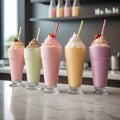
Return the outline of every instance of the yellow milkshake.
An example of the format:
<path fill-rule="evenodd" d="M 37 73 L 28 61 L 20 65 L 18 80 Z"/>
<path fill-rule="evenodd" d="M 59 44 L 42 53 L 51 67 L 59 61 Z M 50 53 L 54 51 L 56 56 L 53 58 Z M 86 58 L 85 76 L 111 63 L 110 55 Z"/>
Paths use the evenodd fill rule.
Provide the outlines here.
<path fill-rule="evenodd" d="M 80 35 L 78 35 L 74 33 L 72 37 L 70 39 L 65 47 L 65 55 L 67 67 L 68 79 L 68 83 L 71 90 L 74 90 L 79 89 L 80 85 L 81 87 L 82 82 L 82 78 L 83 72 L 84 62 L 86 51 L 86 47 L 82 41 L 81 40 L 79 36 Z"/>

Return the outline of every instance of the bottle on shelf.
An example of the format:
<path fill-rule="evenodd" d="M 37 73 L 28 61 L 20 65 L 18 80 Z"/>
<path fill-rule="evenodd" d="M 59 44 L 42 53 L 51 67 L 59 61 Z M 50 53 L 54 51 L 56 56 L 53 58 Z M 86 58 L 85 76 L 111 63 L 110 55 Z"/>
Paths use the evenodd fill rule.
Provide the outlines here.
<path fill-rule="evenodd" d="M 55 18 L 56 16 L 56 5 L 55 0 L 50 0 L 50 4 L 48 12 L 48 17 L 51 18 Z"/>
<path fill-rule="evenodd" d="M 80 16 L 80 5 L 79 0 L 74 0 L 72 8 L 72 16 Z"/>
<path fill-rule="evenodd" d="M 64 7 L 63 0 L 58 0 L 57 9 L 56 13 L 56 17 L 64 17 Z"/>
<path fill-rule="evenodd" d="M 65 0 L 64 13 L 64 17 L 71 17 L 72 15 L 72 11 L 71 0 Z"/>

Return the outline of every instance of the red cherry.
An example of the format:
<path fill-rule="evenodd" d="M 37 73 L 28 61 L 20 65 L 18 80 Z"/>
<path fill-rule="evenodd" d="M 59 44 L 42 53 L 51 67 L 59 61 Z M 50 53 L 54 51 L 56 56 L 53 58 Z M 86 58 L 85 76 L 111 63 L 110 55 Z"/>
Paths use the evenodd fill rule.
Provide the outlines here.
<path fill-rule="evenodd" d="M 55 37 L 55 35 L 53 34 L 51 34 L 51 37 Z"/>
<path fill-rule="evenodd" d="M 55 37 L 55 35 L 50 33 L 49 36 L 53 38 Z"/>
<path fill-rule="evenodd" d="M 14 42 L 18 42 L 19 41 L 16 37 L 14 40 Z"/>
<path fill-rule="evenodd" d="M 100 37 L 101 35 L 102 34 L 97 34 L 93 37 L 96 39 Z"/>

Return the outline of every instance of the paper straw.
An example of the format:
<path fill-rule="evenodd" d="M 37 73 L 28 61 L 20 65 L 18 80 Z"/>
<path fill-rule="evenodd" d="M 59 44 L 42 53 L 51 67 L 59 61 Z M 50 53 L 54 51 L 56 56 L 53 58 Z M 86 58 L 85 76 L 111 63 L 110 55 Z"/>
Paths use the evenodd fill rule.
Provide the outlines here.
<path fill-rule="evenodd" d="M 102 28 L 101 35 L 105 34 L 104 33 L 104 31 L 106 23 L 106 19 L 104 19 L 103 27 Z"/>
<path fill-rule="evenodd" d="M 80 35 L 82 28 L 84 21 L 82 20 L 80 24 L 79 31 L 78 32 L 79 37 Z"/>
<path fill-rule="evenodd" d="M 38 40 L 40 32 L 40 28 L 39 26 L 36 38 L 36 40 Z"/>
<path fill-rule="evenodd" d="M 58 30 L 60 22 L 57 22 L 55 32 L 55 37 L 56 37 Z"/>
<path fill-rule="evenodd" d="M 21 33 L 22 31 L 22 27 L 20 25 L 20 27 L 17 39 L 20 40 Z"/>

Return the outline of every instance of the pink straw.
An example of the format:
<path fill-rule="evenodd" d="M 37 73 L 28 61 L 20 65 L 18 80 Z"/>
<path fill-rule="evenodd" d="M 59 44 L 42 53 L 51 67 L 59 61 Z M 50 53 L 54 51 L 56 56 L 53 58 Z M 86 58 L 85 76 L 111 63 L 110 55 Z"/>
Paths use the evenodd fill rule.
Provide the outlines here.
<path fill-rule="evenodd" d="M 56 37 L 58 30 L 58 29 L 60 22 L 57 22 L 55 32 L 54 36 L 55 34 L 55 38 Z"/>
<path fill-rule="evenodd" d="M 104 19 L 103 27 L 102 28 L 101 35 L 105 34 L 104 33 L 104 31 L 106 23 L 106 19 Z"/>

